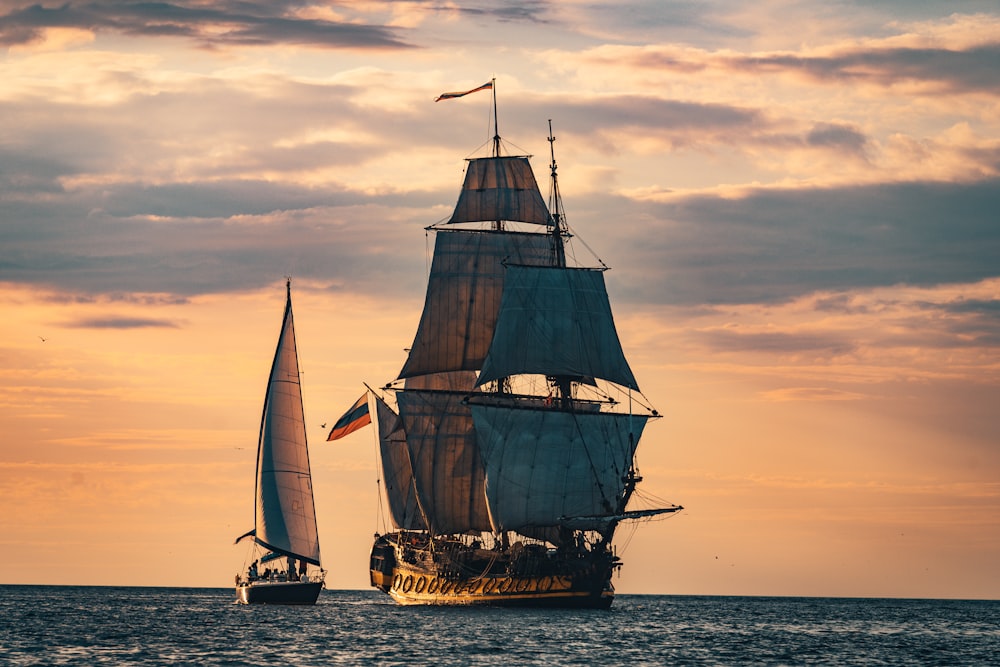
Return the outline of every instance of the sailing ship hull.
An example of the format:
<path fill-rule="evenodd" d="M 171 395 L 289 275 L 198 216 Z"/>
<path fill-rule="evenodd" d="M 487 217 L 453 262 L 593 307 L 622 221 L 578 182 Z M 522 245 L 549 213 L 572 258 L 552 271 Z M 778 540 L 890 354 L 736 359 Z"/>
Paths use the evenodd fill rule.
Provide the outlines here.
<path fill-rule="evenodd" d="M 258 581 L 247 584 L 239 585 L 236 589 L 237 601 L 243 604 L 303 605 L 315 605 L 323 585 L 323 581 L 307 582 L 268 582 Z"/>
<path fill-rule="evenodd" d="M 377 539 L 373 548 L 370 573 L 372 586 L 388 594 L 400 605 L 461 606 L 498 606 L 608 609 L 613 602 L 614 590 L 611 580 L 614 570 L 621 565 L 617 558 L 607 553 L 548 554 L 543 552 L 514 558 L 508 553 L 484 552 L 461 546 L 457 552 L 446 547 L 435 555 L 428 550 L 411 549 L 395 533 Z M 458 562 L 480 558 L 482 569 L 471 575 Z"/>

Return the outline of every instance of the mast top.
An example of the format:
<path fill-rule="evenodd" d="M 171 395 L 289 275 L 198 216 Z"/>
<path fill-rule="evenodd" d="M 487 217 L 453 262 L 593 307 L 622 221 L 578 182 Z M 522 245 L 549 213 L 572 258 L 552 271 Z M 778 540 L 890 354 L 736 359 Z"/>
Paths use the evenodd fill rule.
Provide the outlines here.
<path fill-rule="evenodd" d="M 550 204 L 551 213 L 553 217 L 555 227 L 560 228 L 561 216 L 559 208 L 560 202 L 560 198 L 558 190 L 557 165 L 554 153 L 554 143 L 556 139 L 552 130 L 552 120 L 548 118 L 549 131 L 549 135 L 547 139 L 550 144 L 550 157 L 551 159 L 550 166 L 552 193 L 552 200 Z"/>

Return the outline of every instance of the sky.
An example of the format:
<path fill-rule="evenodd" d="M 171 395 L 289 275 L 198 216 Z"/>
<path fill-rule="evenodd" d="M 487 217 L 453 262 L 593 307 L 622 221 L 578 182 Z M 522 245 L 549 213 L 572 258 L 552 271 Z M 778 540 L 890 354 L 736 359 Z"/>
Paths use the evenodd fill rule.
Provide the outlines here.
<path fill-rule="evenodd" d="M 465 162 L 491 140 L 492 99 L 488 91 L 435 104 L 439 93 L 473 88 L 495 78 L 499 132 L 515 152 L 530 154 L 540 182 L 546 183 L 551 118 L 560 185 L 578 263 L 603 264 L 622 345 L 647 400 L 664 416 L 647 426 L 638 454 L 642 494 L 685 506 L 683 513 L 619 530 L 619 593 L 1000 599 L 1000 9 L 994 0 L 773 0 L 409 2 L 0 1 L 0 457 L 0 545 L 6 557 L 0 583 L 226 587 L 245 560 L 233 538 L 252 528 L 255 451 L 265 387 L 283 312 L 285 275 L 291 279 L 321 545 L 330 589 L 367 589 L 371 535 L 381 530 L 373 428 L 328 444 L 325 430 L 365 389 L 395 379 L 419 320 L 432 240 L 423 229 L 451 214 Z"/>

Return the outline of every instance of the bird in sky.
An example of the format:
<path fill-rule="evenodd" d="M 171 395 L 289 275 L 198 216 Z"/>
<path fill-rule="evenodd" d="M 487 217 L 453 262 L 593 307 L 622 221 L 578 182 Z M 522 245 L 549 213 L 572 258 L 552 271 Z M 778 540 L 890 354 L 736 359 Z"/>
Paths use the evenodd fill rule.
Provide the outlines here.
<path fill-rule="evenodd" d="M 42 342 L 46 342 L 48 340 L 44 337 L 40 336 L 38 336 L 39 338 Z"/>

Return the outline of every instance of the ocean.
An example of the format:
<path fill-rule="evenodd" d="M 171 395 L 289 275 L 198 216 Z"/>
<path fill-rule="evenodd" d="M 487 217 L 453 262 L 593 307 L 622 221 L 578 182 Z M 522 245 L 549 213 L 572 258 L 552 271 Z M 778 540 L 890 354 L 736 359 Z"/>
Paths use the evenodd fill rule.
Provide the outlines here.
<path fill-rule="evenodd" d="M 233 589 L 114 587 L 0 586 L 0 665 L 350 665 L 630 665 L 942 665 L 951 666 L 1000 665 L 1000 601 L 618 595 L 610 611 L 577 611 L 471 608 L 402 608 L 377 591 L 324 591 L 315 607 L 235 606 Z"/>

